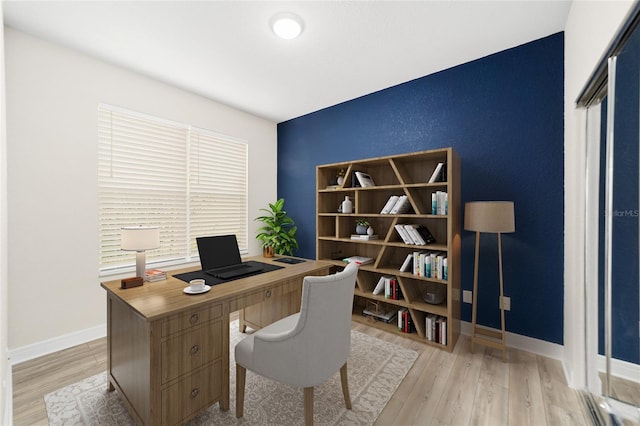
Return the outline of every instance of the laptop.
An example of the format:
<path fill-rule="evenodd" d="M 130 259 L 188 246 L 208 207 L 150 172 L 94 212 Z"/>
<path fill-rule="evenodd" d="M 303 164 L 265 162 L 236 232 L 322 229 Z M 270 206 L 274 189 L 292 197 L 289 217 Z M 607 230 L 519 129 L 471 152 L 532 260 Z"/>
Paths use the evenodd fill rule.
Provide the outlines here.
<path fill-rule="evenodd" d="M 235 235 L 224 235 L 220 236 L 200 237 L 196 238 L 202 271 L 219 279 L 225 280 L 262 271 L 264 267 L 251 263 L 243 263 L 241 259 L 236 237 Z"/>

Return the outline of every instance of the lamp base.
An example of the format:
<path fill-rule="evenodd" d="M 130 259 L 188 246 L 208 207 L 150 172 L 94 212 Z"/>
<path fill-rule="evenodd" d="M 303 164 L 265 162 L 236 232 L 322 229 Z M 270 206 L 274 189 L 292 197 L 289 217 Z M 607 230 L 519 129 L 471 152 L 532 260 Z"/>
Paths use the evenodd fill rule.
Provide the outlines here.
<path fill-rule="evenodd" d="M 140 277 L 143 281 L 146 281 L 145 276 L 146 263 L 146 259 L 145 252 L 143 251 L 137 251 L 136 254 L 136 277 Z"/>

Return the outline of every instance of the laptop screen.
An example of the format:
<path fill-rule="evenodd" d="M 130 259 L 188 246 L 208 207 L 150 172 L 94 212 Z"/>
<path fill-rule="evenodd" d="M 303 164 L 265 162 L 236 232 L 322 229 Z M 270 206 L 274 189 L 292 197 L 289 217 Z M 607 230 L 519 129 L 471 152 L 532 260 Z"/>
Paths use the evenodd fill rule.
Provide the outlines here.
<path fill-rule="evenodd" d="M 196 239 L 202 270 L 207 270 L 241 264 L 242 262 L 237 242 L 235 235 L 223 235 L 221 236 L 200 237 Z"/>

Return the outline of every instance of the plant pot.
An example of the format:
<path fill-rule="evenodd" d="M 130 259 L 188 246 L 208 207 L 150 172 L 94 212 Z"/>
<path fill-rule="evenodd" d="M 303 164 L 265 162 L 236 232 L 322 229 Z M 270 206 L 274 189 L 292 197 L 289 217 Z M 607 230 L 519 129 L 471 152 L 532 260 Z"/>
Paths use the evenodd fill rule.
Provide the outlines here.
<path fill-rule="evenodd" d="M 271 258 L 274 257 L 274 247 L 272 246 L 267 246 L 263 247 L 263 257 L 267 258 Z"/>
<path fill-rule="evenodd" d="M 366 235 L 367 233 L 367 228 L 369 228 L 365 225 L 357 225 L 356 228 L 356 234 L 361 235 Z"/>

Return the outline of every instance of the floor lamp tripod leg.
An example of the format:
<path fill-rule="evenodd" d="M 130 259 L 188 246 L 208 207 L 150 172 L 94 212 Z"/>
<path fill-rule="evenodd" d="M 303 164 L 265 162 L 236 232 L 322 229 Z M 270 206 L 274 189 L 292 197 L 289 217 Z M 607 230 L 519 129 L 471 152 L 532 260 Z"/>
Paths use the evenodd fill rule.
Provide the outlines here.
<path fill-rule="evenodd" d="M 506 335 L 505 324 L 504 301 L 503 276 L 502 260 L 501 239 L 501 233 L 497 233 L 498 241 L 499 265 L 499 276 L 500 280 L 499 284 L 500 288 L 500 300 L 501 322 L 501 332 L 502 358 L 503 362 L 506 361 Z"/>

